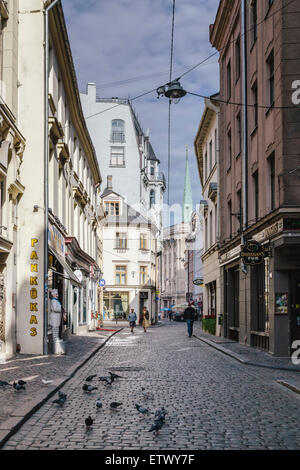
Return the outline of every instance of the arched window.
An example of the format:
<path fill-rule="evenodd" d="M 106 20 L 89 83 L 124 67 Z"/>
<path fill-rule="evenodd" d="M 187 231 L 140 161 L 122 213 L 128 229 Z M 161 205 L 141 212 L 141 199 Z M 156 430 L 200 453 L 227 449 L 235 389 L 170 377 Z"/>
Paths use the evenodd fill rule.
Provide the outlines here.
<path fill-rule="evenodd" d="M 125 125 L 124 121 L 120 119 L 115 119 L 117 120 L 112 120 L 111 125 L 111 142 L 114 143 L 121 143 L 125 142 Z"/>
<path fill-rule="evenodd" d="M 151 189 L 153 190 L 150 190 L 150 208 L 154 206 L 155 204 L 155 190 Z"/>

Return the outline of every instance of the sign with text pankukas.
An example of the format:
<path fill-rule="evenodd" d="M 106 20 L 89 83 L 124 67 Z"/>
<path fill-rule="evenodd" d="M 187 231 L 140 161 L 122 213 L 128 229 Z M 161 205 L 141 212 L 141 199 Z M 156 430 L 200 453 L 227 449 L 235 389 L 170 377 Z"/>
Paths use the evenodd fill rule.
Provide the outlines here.
<path fill-rule="evenodd" d="M 260 243 L 254 240 L 248 240 L 245 245 L 244 244 L 241 248 L 241 257 L 245 265 L 255 265 L 260 264 L 264 261 L 265 253 L 264 249 Z"/>

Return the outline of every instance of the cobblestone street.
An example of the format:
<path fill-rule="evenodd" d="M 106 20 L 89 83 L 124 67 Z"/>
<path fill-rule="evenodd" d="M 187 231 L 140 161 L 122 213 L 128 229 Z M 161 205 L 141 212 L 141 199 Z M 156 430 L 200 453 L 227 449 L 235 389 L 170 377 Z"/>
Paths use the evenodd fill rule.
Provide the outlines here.
<path fill-rule="evenodd" d="M 278 384 L 276 380 L 283 377 L 292 377 L 298 373 L 245 366 L 215 350 L 201 340 L 187 337 L 186 324 L 165 322 L 160 328 L 149 328 L 146 334 L 138 327 L 132 335 L 127 327 L 112 337 L 65 385 L 61 390 L 67 394 L 67 400 L 61 408 L 52 403 L 52 397 L 8 440 L 3 449 L 51 449 L 106 449 L 172 449 L 187 450 L 226 449 L 300 449 L 299 426 L 299 412 L 300 396 Z M 148 407 L 152 412 L 164 405 L 167 411 L 165 424 L 156 436 L 149 430 L 155 415 L 143 416 L 134 408 L 136 403 Z M 89 374 L 107 375 L 109 370 L 123 376 L 107 386 L 96 377 L 92 382 L 99 389 L 88 394 L 81 389 Z M 86 433 L 85 418 L 90 415 L 95 421 L 90 431 Z M 153 393 L 154 399 L 144 399 L 142 392 L 142 387 Z M 112 410 L 109 405 L 113 401 L 122 402 L 122 406 L 117 410 Z M 100 410 L 96 409 L 96 398 L 101 398 L 104 407 Z"/>

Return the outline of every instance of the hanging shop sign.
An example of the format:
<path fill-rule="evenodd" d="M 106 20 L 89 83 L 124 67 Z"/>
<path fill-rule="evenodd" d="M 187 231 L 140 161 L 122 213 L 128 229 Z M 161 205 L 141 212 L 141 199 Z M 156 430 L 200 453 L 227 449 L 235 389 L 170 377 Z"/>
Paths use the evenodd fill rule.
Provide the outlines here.
<path fill-rule="evenodd" d="M 254 240 L 248 240 L 245 245 L 242 245 L 241 250 L 241 257 L 245 265 L 255 265 L 260 264 L 264 261 L 265 253 L 264 249 L 260 243 Z"/>
<path fill-rule="evenodd" d="M 194 285 L 199 286 L 203 286 L 203 280 L 202 278 L 198 278 L 194 280 L 193 283 Z"/>
<path fill-rule="evenodd" d="M 29 318 L 30 316 L 29 325 L 35 325 L 30 327 L 30 336 L 36 336 L 38 333 L 37 329 L 38 321 L 37 317 L 39 309 L 39 301 L 40 301 L 37 288 L 38 284 L 39 261 L 37 249 L 39 242 L 38 238 L 32 238 L 31 241 L 30 267 L 30 279 L 29 283 L 30 285 L 30 289 Z"/>

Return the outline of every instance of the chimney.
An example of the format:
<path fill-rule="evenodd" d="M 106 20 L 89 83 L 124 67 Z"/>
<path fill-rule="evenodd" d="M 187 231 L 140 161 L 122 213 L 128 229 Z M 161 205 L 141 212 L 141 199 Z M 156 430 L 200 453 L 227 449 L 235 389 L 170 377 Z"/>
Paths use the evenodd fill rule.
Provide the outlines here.
<path fill-rule="evenodd" d="M 107 189 L 112 190 L 112 175 L 108 175 L 107 178 Z"/>
<path fill-rule="evenodd" d="M 94 83 L 88 83 L 87 88 L 87 94 L 90 100 L 91 101 L 96 102 L 96 84 Z"/>

